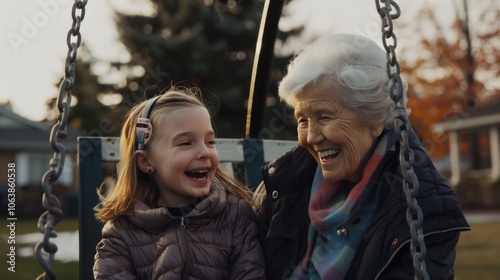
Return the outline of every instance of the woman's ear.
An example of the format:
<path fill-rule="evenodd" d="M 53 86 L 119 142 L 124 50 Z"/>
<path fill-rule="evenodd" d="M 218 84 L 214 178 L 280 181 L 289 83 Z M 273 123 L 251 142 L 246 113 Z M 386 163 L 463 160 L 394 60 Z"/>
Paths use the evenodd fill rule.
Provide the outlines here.
<path fill-rule="evenodd" d="M 372 137 L 376 138 L 380 136 L 384 130 L 385 126 L 385 124 L 383 123 L 379 123 L 381 124 L 377 124 L 373 127 L 372 132 Z"/>
<path fill-rule="evenodd" d="M 148 153 L 143 150 L 138 150 L 140 151 L 136 151 L 136 155 L 135 157 L 136 163 L 139 169 L 145 173 L 150 173 L 154 172 L 154 168 L 150 161 L 149 160 Z"/>

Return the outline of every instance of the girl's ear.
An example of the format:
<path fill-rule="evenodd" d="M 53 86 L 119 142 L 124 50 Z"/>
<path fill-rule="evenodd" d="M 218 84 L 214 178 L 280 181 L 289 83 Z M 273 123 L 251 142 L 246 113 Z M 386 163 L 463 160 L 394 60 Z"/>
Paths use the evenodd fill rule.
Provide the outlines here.
<path fill-rule="evenodd" d="M 136 155 L 135 157 L 136 163 L 139 169 L 145 173 L 151 173 L 154 171 L 154 167 L 153 166 L 149 160 L 148 155 L 145 151 L 141 150 L 137 151 L 136 150 Z"/>

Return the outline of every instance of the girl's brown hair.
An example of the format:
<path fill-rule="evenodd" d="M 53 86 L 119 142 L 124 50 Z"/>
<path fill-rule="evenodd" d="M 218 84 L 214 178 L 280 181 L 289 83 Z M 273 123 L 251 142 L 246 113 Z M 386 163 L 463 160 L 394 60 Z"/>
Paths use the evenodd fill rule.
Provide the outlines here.
<path fill-rule="evenodd" d="M 108 189 L 101 187 L 98 192 L 100 200 L 100 204 L 95 207 L 96 217 L 99 221 L 104 222 L 111 221 L 130 212 L 135 201 L 142 201 L 151 207 L 155 206 L 158 195 L 157 186 L 150 180 L 148 175 L 140 170 L 136 163 L 136 153 L 137 149 L 136 136 L 136 124 L 148 100 L 146 100 L 133 107 L 127 114 L 122 128 L 120 140 L 120 160 L 118 166 L 118 174 L 116 182 L 113 186 Z M 175 109 L 198 106 L 207 109 L 201 99 L 201 94 L 197 88 L 188 88 L 172 87 L 158 99 L 151 110 L 150 117 L 153 127 L 161 115 L 168 113 Z M 232 193 L 251 204 L 251 191 L 243 184 L 231 175 L 219 164 L 215 175 L 214 182 L 225 189 L 228 193 Z M 153 132 L 152 137 L 145 150 L 154 142 L 158 134 Z"/>

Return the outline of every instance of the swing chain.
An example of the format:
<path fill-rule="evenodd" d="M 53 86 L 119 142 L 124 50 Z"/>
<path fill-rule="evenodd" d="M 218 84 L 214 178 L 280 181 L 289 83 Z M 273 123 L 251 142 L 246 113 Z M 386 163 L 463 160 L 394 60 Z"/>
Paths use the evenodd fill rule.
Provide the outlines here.
<path fill-rule="evenodd" d="M 390 80 L 389 89 L 391 98 L 395 104 L 394 113 L 395 117 L 394 122 L 395 131 L 399 134 L 400 150 L 399 159 L 400 167 L 403 177 L 403 187 L 408 205 L 406 215 L 406 219 L 410 229 L 411 237 L 411 243 L 410 247 L 415 271 L 415 279 L 430 279 L 425 266 L 426 248 L 422 227 L 423 219 L 423 213 L 417 202 L 416 197 L 419 187 L 419 183 L 416 175 L 413 170 L 414 154 L 409 145 L 408 137 L 411 127 L 406 108 L 406 104 L 400 72 L 400 66 L 397 60 L 395 51 L 397 44 L 397 40 L 393 30 L 393 20 L 398 18 L 401 13 L 399 6 L 393 0 L 376 0 L 377 10 L 381 18 L 382 24 L 382 39 L 384 48 L 387 53 L 387 74 Z"/>
<path fill-rule="evenodd" d="M 43 193 L 42 200 L 42 205 L 46 210 L 40 217 L 38 221 L 38 227 L 43 236 L 43 240 L 37 243 L 34 249 L 36 258 L 45 272 L 38 276 L 38 280 L 56 279 L 55 274 L 51 267 L 58 247 L 49 240 L 57 236 L 54 230 L 54 226 L 62 219 L 63 214 L 60 201 L 51 193 L 53 185 L 59 178 L 62 174 L 66 152 L 64 145 L 57 140 L 67 138 L 67 125 L 71 100 L 71 90 L 74 83 L 75 75 L 75 62 L 78 48 L 81 43 L 80 25 L 85 15 L 85 7 L 88 0 L 75 0 L 72 10 L 73 23 L 67 35 L 67 39 L 68 51 L 65 63 L 65 76 L 59 87 L 59 94 L 57 98 L 57 106 L 59 113 L 56 123 L 53 125 L 49 139 L 50 145 L 54 152 L 53 157 L 49 162 L 50 169 L 43 175 L 42 182 Z M 48 254 L 47 257 L 42 256 Z M 73 37 L 76 41 L 72 40 Z"/>

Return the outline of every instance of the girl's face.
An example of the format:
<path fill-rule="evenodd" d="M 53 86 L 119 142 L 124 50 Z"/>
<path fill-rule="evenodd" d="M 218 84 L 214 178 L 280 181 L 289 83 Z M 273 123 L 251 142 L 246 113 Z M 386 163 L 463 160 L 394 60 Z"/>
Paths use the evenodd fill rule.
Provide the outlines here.
<path fill-rule="evenodd" d="M 148 155 L 149 162 L 154 169 L 153 177 L 158 187 L 160 196 L 159 205 L 177 207 L 191 204 L 194 198 L 208 195 L 219 161 L 219 157 L 215 145 L 215 134 L 212 128 L 210 116 L 205 108 L 196 106 L 187 108 L 177 109 L 163 115 L 155 126 L 155 132 L 159 133 L 151 145 Z"/>
<path fill-rule="evenodd" d="M 377 138 L 383 130 L 383 125 L 370 126 L 360 121 L 356 112 L 345 107 L 335 93 L 331 92 L 331 88 L 320 84 L 316 87 L 302 92 L 296 96 L 294 113 L 298 123 L 298 139 L 300 144 L 308 149 L 321 167 L 324 178 L 331 181 L 339 181 L 346 180 L 355 183 L 360 181 L 363 170 L 368 158 L 371 154 Z"/>

